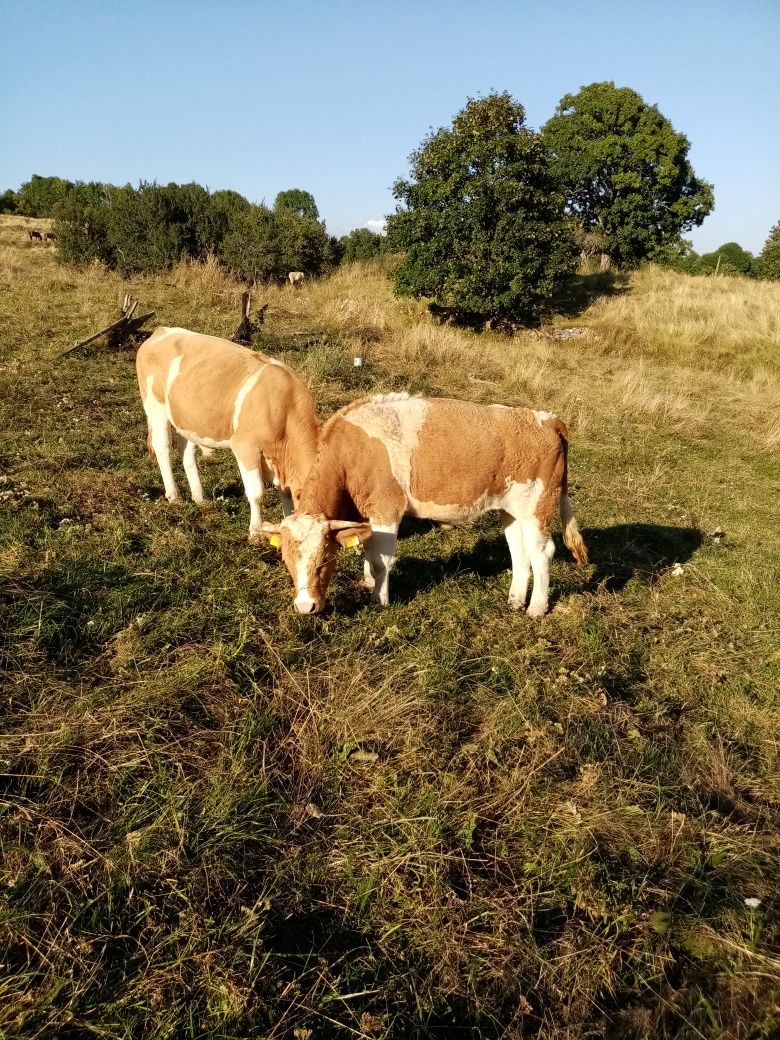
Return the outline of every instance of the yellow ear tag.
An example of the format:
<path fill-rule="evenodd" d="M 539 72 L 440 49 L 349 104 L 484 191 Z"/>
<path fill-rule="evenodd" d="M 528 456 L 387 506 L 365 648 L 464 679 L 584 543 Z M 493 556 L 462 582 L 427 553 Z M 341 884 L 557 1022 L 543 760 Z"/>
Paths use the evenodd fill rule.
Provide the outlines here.
<path fill-rule="evenodd" d="M 357 535 L 353 535 L 348 539 L 346 543 L 347 547 L 353 549 L 358 547 L 360 543 L 360 539 Z"/>
<path fill-rule="evenodd" d="M 272 534 L 269 539 L 270 545 L 274 547 L 280 547 L 281 541 L 279 534 Z"/>

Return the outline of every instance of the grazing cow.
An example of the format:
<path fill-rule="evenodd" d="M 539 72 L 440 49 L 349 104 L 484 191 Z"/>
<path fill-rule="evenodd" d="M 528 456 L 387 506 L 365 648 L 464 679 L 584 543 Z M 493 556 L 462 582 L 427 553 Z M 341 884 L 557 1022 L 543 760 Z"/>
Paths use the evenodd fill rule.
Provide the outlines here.
<path fill-rule="evenodd" d="M 31 230 L 28 232 L 30 241 L 36 240 L 43 241 L 43 237 L 40 231 L 36 230 Z"/>
<path fill-rule="evenodd" d="M 294 286 L 302 284 L 305 278 L 305 273 L 300 271 L 290 271 L 288 274 L 287 279 L 290 285 Z"/>
<path fill-rule="evenodd" d="M 414 398 L 402 393 L 363 398 L 338 412 L 322 427 L 318 454 L 303 489 L 296 513 L 285 518 L 280 526 L 263 524 L 263 532 L 281 551 L 296 587 L 295 606 L 300 613 L 319 613 L 323 608 L 338 546 L 365 544 L 364 576 L 375 603 L 389 602 L 389 573 L 394 562 L 397 533 L 402 516 L 408 515 L 455 523 L 469 522 L 490 510 L 500 511 L 512 562 L 509 606 L 524 608 L 531 568 L 534 580 L 528 615 L 539 618 L 547 611 L 550 561 L 555 548 L 549 532 L 554 515 L 560 508 L 564 541 L 580 564 L 588 560 L 567 493 L 567 432 L 564 423 L 550 413 L 496 405 L 485 406 L 456 400 Z"/>
<path fill-rule="evenodd" d="M 283 363 L 216 337 L 203 335 L 179 328 L 159 328 L 139 347 L 136 363 L 140 393 L 148 421 L 150 454 L 154 451 L 164 483 L 166 498 L 172 502 L 181 500 L 171 467 L 169 427 L 173 426 L 176 445 L 195 503 L 204 501 L 195 449 L 229 448 L 234 452 L 251 510 L 249 539 L 256 542 L 261 530 L 264 480 L 279 488 L 284 515 L 291 513 L 316 454 L 319 426 L 311 396 L 301 379 Z"/>
<path fill-rule="evenodd" d="M 56 235 L 52 232 L 46 232 L 44 236 L 44 240 L 47 241 L 56 241 Z"/>

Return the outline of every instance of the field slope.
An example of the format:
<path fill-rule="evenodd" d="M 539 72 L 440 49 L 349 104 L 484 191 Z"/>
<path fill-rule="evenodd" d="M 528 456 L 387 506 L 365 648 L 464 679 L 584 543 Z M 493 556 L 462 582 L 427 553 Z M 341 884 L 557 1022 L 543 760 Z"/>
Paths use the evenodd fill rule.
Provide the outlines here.
<path fill-rule="evenodd" d="M 541 623 L 506 611 L 508 557 L 496 518 L 450 532 L 419 523 L 403 528 L 390 608 L 366 607 L 359 554 L 343 554 L 329 612 L 315 620 L 294 615 L 290 580 L 274 551 L 247 545 L 248 511 L 233 462 L 225 455 L 202 469 L 211 507 L 168 507 L 149 456 L 131 353 L 95 347 L 53 361 L 58 351 L 110 320 L 128 289 L 164 323 L 229 336 L 237 322 L 241 289 L 212 264 L 182 266 L 164 277 L 123 281 L 98 267 L 81 271 L 56 265 L 53 246 L 28 241 L 25 221 L 3 217 L 0 236 L 0 1038 L 33 1038 L 476 1038 L 723 1040 L 777 1037 L 780 1021 L 780 523 L 780 286 L 734 279 L 693 279 L 649 269 L 624 278 L 581 277 L 551 328 L 507 338 L 475 335 L 434 324 L 421 304 L 396 300 L 380 267 L 350 267 L 301 289 L 263 289 L 269 309 L 256 345 L 284 359 L 307 379 L 323 416 L 368 389 L 426 392 L 552 409 L 570 425 L 572 497 L 593 563 L 578 569 L 560 543 L 552 570 L 553 610 Z"/>

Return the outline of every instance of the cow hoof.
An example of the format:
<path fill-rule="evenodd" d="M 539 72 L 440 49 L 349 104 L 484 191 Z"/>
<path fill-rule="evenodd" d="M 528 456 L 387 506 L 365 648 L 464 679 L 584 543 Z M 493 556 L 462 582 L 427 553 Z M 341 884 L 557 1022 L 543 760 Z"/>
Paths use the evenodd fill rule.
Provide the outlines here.
<path fill-rule="evenodd" d="M 256 532 L 250 532 L 248 536 L 248 543 L 251 545 L 258 546 L 263 544 L 265 540 L 261 534 Z"/>
<path fill-rule="evenodd" d="M 538 619 L 542 617 L 546 614 L 546 606 L 544 605 L 540 606 L 531 604 L 527 611 L 528 616 L 535 619 Z"/>
<path fill-rule="evenodd" d="M 517 596 L 511 596 L 510 594 L 508 601 L 510 608 L 514 610 L 520 611 L 524 610 L 525 606 L 524 600 Z"/>
<path fill-rule="evenodd" d="M 171 505 L 181 505 L 183 500 L 179 495 L 172 497 L 166 497 L 166 501 Z"/>

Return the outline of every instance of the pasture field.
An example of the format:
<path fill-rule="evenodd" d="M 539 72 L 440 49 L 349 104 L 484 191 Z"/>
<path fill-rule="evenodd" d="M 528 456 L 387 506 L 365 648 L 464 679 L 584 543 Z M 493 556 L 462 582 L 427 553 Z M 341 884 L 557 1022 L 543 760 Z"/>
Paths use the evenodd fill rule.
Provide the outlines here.
<path fill-rule="evenodd" d="M 693 279 L 650 268 L 625 277 L 581 276 L 550 329 L 504 337 L 438 326 L 420 303 L 395 300 L 381 266 L 354 266 L 299 289 L 264 288 L 256 301 L 270 306 L 256 344 L 302 373 L 323 415 L 370 389 L 423 392 L 552 409 L 569 423 L 573 504 L 593 562 L 579 569 L 560 543 L 552 569 L 552 612 L 539 623 L 507 610 L 508 555 L 496 517 L 451 532 L 417 522 L 403 527 L 388 609 L 367 607 L 359 553 L 344 552 L 325 615 L 307 619 L 293 613 L 291 581 L 274 549 L 247 545 L 248 508 L 230 455 L 202 467 L 209 508 L 167 506 L 147 445 L 131 352 L 92 347 L 53 361 L 58 351 L 112 319 L 128 289 L 164 323 L 229 336 L 237 323 L 241 288 L 211 263 L 126 282 L 100 268 L 59 267 L 52 245 L 27 241 L 24 220 L 3 217 L 0 227 L 0 1031 L 2 1040 L 432 1038 L 770 1040 L 780 1035 L 780 285 L 725 278 Z M 280 515 L 271 493 L 266 516 Z"/>

